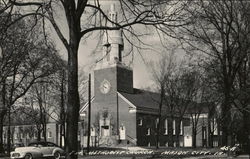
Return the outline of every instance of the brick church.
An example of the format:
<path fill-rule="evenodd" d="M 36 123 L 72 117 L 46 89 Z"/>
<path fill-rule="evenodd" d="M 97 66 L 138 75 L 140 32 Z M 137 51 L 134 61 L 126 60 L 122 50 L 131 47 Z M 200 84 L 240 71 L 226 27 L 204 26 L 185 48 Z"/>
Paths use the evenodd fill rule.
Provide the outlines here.
<path fill-rule="evenodd" d="M 131 145 L 144 146 L 156 146 L 156 133 L 158 118 L 158 108 L 159 94 L 143 90 L 133 88 L 133 70 L 124 64 L 122 60 L 124 44 L 121 30 L 113 30 L 111 31 L 107 31 L 103 39 L 103 60 L 98 64 L 94 70 L 94 97 L 91 104 L 91 130 L 92 144 L 98 145 L 109 146 L 125 142 Z M 179 122 L 180 128 L 180 133 L 179 140 L 176 139 L 175 134 L 177 124 L 174 119 L 171 124 L 173 133 L 174 147 L 178 141 L 180 146 L 192 146 L 192 142 L 190 128 L 190 121 L 188 116 L 185 116 L 183 121 Z M 163 117 L 160 127 L 160 141 L 159 146 L 168 146 L 170 138 L 168 135 L 169 133 L 169 123 L 168 119 L 169 117 L 166 110 L 163 105 L 162 115 Z M 88 102 L 81 108 L 80 112 L 81 116 L 84 116 L 84 120 L 88 121 Z M 109 15 L 112 20 L 117 20 L 117 13 L 112 5 Z M 205 130 L 200 138 L 203 138 L 197 142 L 201 142 L 198 146 L 204 142 L 206 137 Z"/>

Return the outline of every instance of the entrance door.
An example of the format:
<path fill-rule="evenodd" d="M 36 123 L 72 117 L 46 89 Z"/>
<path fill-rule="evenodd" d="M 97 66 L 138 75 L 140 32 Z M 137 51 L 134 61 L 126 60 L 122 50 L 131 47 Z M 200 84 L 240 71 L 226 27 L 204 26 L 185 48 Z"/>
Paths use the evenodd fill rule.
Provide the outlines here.
<path fill-rule="evenodd" d="M 184 147 L 191 147 L 192 145 L 192 136 L 188 135 L 185 135 L 184 138 Z"/>
<path fill-rule="evenodd" d="M 110 136 L 110 133 L 109 126 L 101 126 L 102 132 L 102 136 Z"/>

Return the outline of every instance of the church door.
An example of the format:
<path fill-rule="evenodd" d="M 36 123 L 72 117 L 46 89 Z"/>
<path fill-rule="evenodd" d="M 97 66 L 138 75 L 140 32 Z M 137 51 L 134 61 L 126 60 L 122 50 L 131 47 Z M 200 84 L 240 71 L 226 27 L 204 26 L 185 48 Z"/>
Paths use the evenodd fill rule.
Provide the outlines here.
<path fill-rule="evenodd" d="M 110 133 L 109 126 L 103 126 L 101 127 L 102 131 L 100 132 L 102 132 L 102 136 L 110 136 Z"/>

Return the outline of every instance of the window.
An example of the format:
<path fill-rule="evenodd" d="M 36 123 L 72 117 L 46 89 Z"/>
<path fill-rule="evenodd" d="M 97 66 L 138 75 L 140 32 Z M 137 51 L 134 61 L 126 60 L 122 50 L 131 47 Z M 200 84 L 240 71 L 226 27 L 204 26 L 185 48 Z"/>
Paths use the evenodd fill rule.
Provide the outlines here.
<path fill-rule="evenodd" d="M 49 147 L 59 147 L 53 143 L 48 142 L 47 145 Z"/>
<path fill-rule="evenodd" d="M 213 141 L 213 145 L 214 147 L 218 147 L 218 141 Z"/>
<path fill-rule="evenodd" d="M 23 139 L 24 139 L 24 133 L 20 133 L 20 138 Z"/>
<path fill-rule="evenodd" d="M 176 128 L 175 130 L 176 127 L 175 120 L 173 120 L 173 135 L 177 134 L 176 133 Z"/>
<path fill-rule="evenodd" d="M 159 119 L 160 118 L 156 118 L 155 122 L 156 128 L 158 127 Z"/>
<path fill-rule="evenodd" d="M 44 138 L 44 136 L 43 132 L 41 132 L 40 137 L 43 138 Z"/>
<path fill-rule="evenodd" d="M 48 138 L 52 138 L 52 132 L 50 131 L 48 131 Z"/>
<path fill-rule="evenodd" d="M 37 139 L 38 135 L 38 133 L 36 131 L 34 134 L 34 139 Z"/>
<path fill-rule="evenodd" d="M 91 136 L 96 136 L 95 128 L 93 127 L 91 127 Z"/>
<path fill-rule="evenodd" d="M 181 121 L 180 124 L 180 135 L 183 135 L 183 121 Z"/>
<path fill-rule="evenodd" d="M 149 148 L 151 145 L 149 141 L 148 146 Z"/>
<path fill-rule="evenodd" d="M 15 133 L 14 135 L 14 139 L 16 139 L 17 141 L 18 137 L 18 133 Z"/>
<path fill-rule="evenodd" d="M 180 143 L 180 147 L 183 147 L 184 145 L 183 141 L 180 141 L 179 145 Z"/>
<path fill-rule="evenodd" d="M 210 126 L 211 124 L 211 130 L 213 133 L 213 135 L 218 135 L 218 130 L 217 123 L 215 118 L 212 118 L 211 122 Z"/>
<path fill-rule="evenodd" d="M 167 143 L 166 141 L 165 146 L 168 147 L 168 142 Z"/>
<path fill-rule="evenodd" d="M 164 123 L 165 133 L 163 134 L 167 135 L 168 133 L 168 120 L 166 118 Z"/>
<path fill-rule="evenodd" d="M 141 120 L 143 119 L 139 119 L 139 124 L 137 125 L 142 126 L 143 121 Z"/>
<path fill-rule="evenodd" d="M 150 135 L 150 128 L 147 129 L 147 134 L 145 135 Z"/>

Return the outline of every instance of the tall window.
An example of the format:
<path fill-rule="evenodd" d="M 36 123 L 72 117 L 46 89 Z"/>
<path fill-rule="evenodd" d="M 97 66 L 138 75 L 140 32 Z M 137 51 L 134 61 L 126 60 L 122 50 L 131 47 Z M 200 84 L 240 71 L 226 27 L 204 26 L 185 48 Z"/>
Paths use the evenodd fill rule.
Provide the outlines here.
<path fill-rule="evenodd" d="M 168 120 L 166 118 L 164 123 L 165 133 L 163 134 L 167 135 L 168 133 Z"/>
<path fill-rule="evenodd" d="M 52 132 L 50 130 L 48 133 L 48 138 L 52 138 Z"/>
<path fill-rule="evenodd" d="M 159 119 L 160 118 L 156 118 L 155 123 L 156 129 L 158 127 Z"/>
<path fill-rule="evenodd" d="M 183 135 L 183 121 L 181 121 L 180 124 L 180 135 Z"/>
<path fill-rule="evenodd" d="M 138 125 L 141 126 L 142 126 L 143 121 L 141 120 L 143 119 L 139 119 L 139 121 Z"/>
<path fill-rule="evenodd" d="M 145 135 L 150 135 L 150 128 L 147 129 L 147 134 Z"/>
<path fill-rule="evenodd" d="M 217 123 L 215 118 L 212 118 L 211 122 L 210 126 L 211 124 L 211 130 L 213 133 L 213 135 L 218 135 L 218 130 Z"/>
<path fill-rule="evenodd" d="M 177 134 L 176 133 L 176 124 L 174 119 L 173 121 L 173 135 Z"/>

